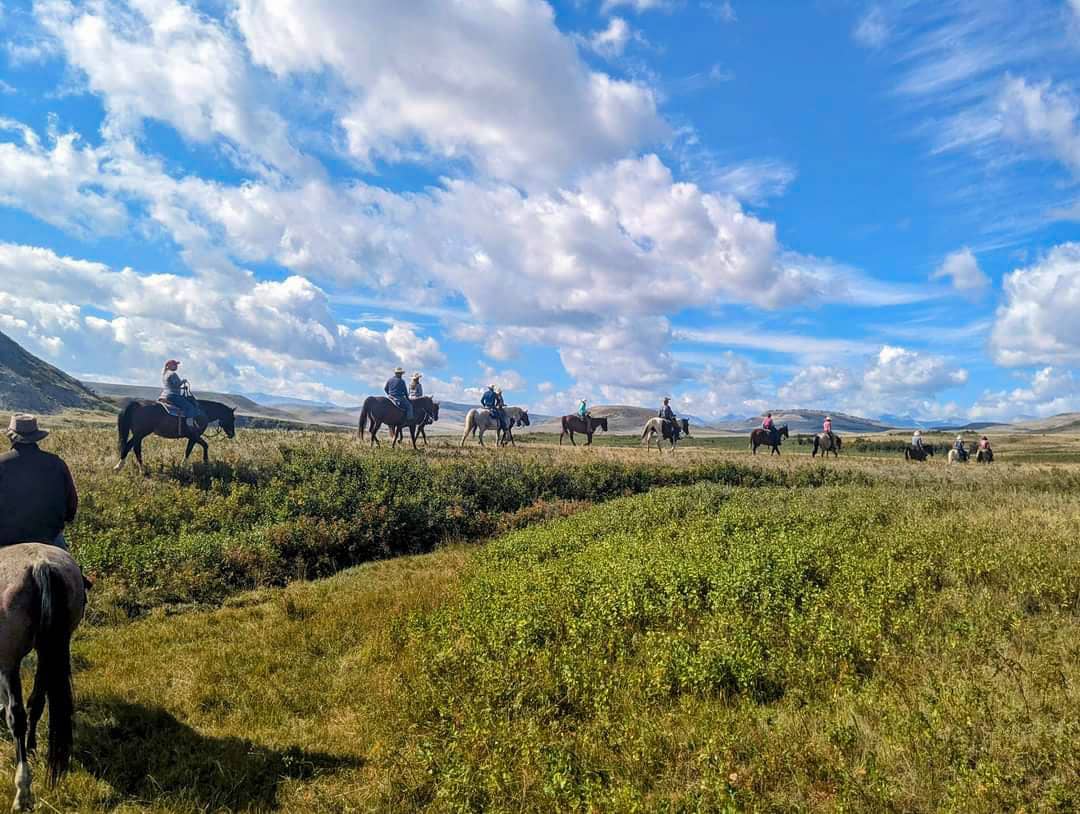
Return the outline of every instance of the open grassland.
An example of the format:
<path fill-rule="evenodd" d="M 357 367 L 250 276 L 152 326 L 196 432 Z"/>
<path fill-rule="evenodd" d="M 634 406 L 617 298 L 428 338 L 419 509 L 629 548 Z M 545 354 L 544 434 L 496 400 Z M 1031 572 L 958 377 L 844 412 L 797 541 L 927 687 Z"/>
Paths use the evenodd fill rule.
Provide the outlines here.
<path fill-rule="evenodd" d="M 95 434 L 87 445 L 64 431 L 52 440 L 72 462 L 88 503 L 73 536 L 80 558 L 99 557 L 105 609 L 78 634 L 75 651 L 78 702 L 76 769 L 56 790 L 40 789 L 44 803 L 62 811 L 586 811 L 1074 811 L 1080 807 L 1080 467 L 1007 463 L 1014 451 L 1001 444 L 1002 465 L 957 467 L 868 458 L 814 464 L 805 458 L 749 461 L 748 453 L 689 447 L 671 458 L 629 449 L 560 450 L 533 444 L 516 452 L 434 449 L 426 456 L 365 452 L 347 438 L 258 432 L 216 449 L 223 460 L 207 469 L 181 467 L 160 443 L 150 478 L 109 474 L 108 440 Z M 237 594 L 237 589 L 327 573 L 356 560 L 319 558 L 263 535 L 264 527 L 309 528 L 306 544 L 362 532 L 375 544 L 358 559 L 435 548 L 432 553 L 368 563 L 316 581 Z M 238 538 L 282 568 L 263 572 L 219 564 Z M 193 600 L 221 606 L 172 614 L 156 606 Z M 223 547 L 172 547 L 198 533 Z M 399 478 L 420 490 L 398 491 Z"/>

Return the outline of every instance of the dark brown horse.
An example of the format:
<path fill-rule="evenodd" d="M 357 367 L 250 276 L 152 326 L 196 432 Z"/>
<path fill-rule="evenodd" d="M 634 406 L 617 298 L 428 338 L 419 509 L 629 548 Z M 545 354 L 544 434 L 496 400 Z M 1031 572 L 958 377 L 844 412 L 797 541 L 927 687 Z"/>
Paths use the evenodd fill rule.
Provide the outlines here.
<path fill-rule="evenodd" d="M 27 757 L 36 750 L 36 729 L 47 702 L 49 710 L 47 767 L 50 781 L 54 783 L 68 770 L 72 748 L 74 704 L 71 681 L 70 638 L 83 617 L 86 601 L 86 585 L 79 567 L 67 552 L 55 546 L 38 543 L 23 543 L 0 548 L 0 693 L 15 746 L 15 798 L 13 811 L 30 811 L 34 804 L 31 786 L 31 772 Z M 22 660 L 32 649 L 37 651 L 37 668 L 29 701 L 29 717 L 23 699 L 20 668 Z"/>
<path fill-rule="evenodd" d="M 360 440 L 364 439 L 365 427 L 370 433 L 372 447 L 379 444 L 377 433 L 383 424 L 387 425 L 391 432 L 392 448 L 397 446 L 399 440 L 402 436 L 398 434 L 398 429 L 409 428 L 412 446 L 416 449 L 417 429 L 425 424 L 428 420 L 437 421 L 439 417 L 439 404 L 429 397 L 411 400 L 413 411 L 413 420 L 407 420 L 405 411 L 398 407 L 386 396 L 370 396 L 364 402 L 358 424 Z"/>
<path fill-rule="evenodd" d="M 199 405 L 205 414 L 205 418 L 199 418 L 197 429 L 192 429 L 184 419 L 169 415 L 160 402 L 146 401 L 132 401 L 123 408 L 118 418 L 118 450 L 120 459 L 114 470 L 122 470 L 127 456 L 133 450 L 141 470 L 143 466 L 142 453 L 142 441 L 151 434 L 168 439 L 187 439 L 186 461 L 197 444 L 202 448 L 204 463 L 208 462 L 208 445 L 202 436 L 211 424 L 217 423 L 230 439 L 235 437 L 235 409 L 219 402 L 199 400 Z"/>
<path fill-rule="evenodd" d="M 812 457 L 816 457 L 819 451 L 825 458 L 830 451 L 837 457 L 842 446 L 842 440 L 838 435 L 825 433 L 815 434 Z"/>
<path fill-rule="evenodd" d="M 561 420 L 562 431 L 559 442 L 561 446 L 564 438 L 568 433 L 572 445 L 576 445 L 574 438 L 574 432 L 585 434 L 587 438 L 586 445 L 592 445 L 593 435 L 598 428 L 607 433 L 608 425 L 607 417 L 596 418 L 588 415 L 584 420 L 577 415 L 564 415 Z"/>
<path fill-rule="evenodd" d="M 750 445 L 754 455 L 756 451 L 759 446 L 771 446 L 771 454 L 780 455 L 780 438 L 789 438 L 789 432 L 788 425 L 785 424 L 776 429 L 776 435 L 777 440 L 775 444 L 771 440 L 769 432 L 761 428 L 753 430 L 750 437 Z"/>
<path fill-rule="evenodd" d="M 927 457 L 934 457 L 934 446 L 925 443 L 921 448 L 908 445 L 905 449 L 905 459 L 909 461 L 926 461 Z"/>

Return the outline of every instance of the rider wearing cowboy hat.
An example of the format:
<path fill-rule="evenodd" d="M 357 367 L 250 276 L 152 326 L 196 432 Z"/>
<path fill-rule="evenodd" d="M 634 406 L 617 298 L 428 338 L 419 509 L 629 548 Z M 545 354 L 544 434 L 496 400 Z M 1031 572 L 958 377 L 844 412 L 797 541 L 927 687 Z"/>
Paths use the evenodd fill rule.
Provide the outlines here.
<path fill-rule="evenodd" d="M 676 415 L 670 405 L 670 397 L 664 397 L 662 406 L 657 415 L 665 421 L 670 422 L 676 437 L 682 433 L 678 423 Z"/>
<path fill-rule="evenodd" d="M 418 399 L 423 397 L 423 388 L 421 382 L 422 374 L 417 372 L 412 375 L 408 388 L 408 395 L 410 399 Z"/>
<path fill-rule="evenodd" d="M 413 406 L 409 399 L 408 387 L 403 379 L 404 369 L 399 366 L 394 371 L 393 375 L 386 383 L 384 391 L 391 402 L 405 413 L 406 421 L 411 422 L 414 418 Z"/>
<path fill-rule="evenodd" d="M 187 379 L 181 378 L 177 371 L 180 364 L 179 360 L 171 359 L 165 363 L 162 373 L 162 391 L 159 397 L 159 401 L 165 402 L 179 409 L 187 424 L 191 430 L 199 430 L 198 419 L 202 411 L 195 400 L 190 396 L 188 391 L 189 383 Z"/>
<path fill-rule="evenodd" d="M 0 457 L 0 547 L 25 542 L 44 542 L 68 549 L 63 533 L 64 526 L 75 518 L 78 506 L 78 494 L 69 469 L 63 460 L 56 455 L 40 450 L 37 444 L 49 434 L 39 428 L 36 418 L 30 415 L 14 415 L 6 432 L 13 449 Z"/>

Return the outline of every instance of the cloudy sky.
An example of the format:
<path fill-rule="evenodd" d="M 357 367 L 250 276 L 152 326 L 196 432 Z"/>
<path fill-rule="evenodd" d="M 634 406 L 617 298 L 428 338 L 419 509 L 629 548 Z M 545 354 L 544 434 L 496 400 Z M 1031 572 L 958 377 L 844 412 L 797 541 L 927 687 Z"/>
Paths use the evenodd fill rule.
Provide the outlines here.
<path fill-rule="evenodd" d="M 196 387 L 282 394 L 349 404 L 378 389 L 395 364 L 424 372 L 429 391 L 444 399 L 473 400 L 488 381 L 501 382 L 510 402 L 546 412 L 570 412 L 578 399 L 649 404 L 670 393 L 682 410 L 705 417 L 754 414 L 767 407 L 816 407 L 873 416 L 1004 418 L 1080 409 L 1074 370 L 1080 362 L 1080 0 L 825 0 L 767 3 L 744 0 L 350 0 L 0 0 L 0 330 L 82 378 L 154 384 L 164 358 L 179 357 Z"/>

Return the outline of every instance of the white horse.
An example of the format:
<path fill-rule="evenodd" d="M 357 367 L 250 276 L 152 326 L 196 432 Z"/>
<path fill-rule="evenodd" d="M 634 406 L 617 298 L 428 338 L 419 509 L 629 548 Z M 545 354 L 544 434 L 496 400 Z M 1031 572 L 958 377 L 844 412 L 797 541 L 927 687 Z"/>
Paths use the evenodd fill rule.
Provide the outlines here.
<path fill-rule="evenodd" d="M 465 421 L 465 429 L 461 443 L 462 447 L 470 435 L 474 435 L 479 432 L 478 438 L 480 445 L 484 447 L 483 436 L 487 430 L 499 431 L 499 421 L 491 415 L 487 408 L 473 408 L 467 413 Z M 503 413 L 509 428 L 503 436 L 499 438 L 498 445 L 503 445 L 508 442 L 516 446 L 512 433 L 512 428 L 518 426 L 530 426 L 530 421 L 527 410 L 519 407 L 505 407 Z"/>
<path fill-rule="evenodd" d="M 661 442 L 666 439 L 670 444 L 670 450 L 673 454 L 680 436 L 690 437 L 690 430 L 687 418 L 677 419 L 678 434 L 676 431 L 676 426 L 670 421 L 657 417 L 653 417 L 646 422 L 641 438 L 641 442 L 646 443 L 651 449 L 651 443 L 655 437 L 659 453 L 662 452 Z"/>
<path fill-rule="evenodd" d="M 966 463 L 969 458 L 962 458 L 959 451 L 954 448 L 949 450 L 948 455 L 948 464 L 961 463 Z"/>

